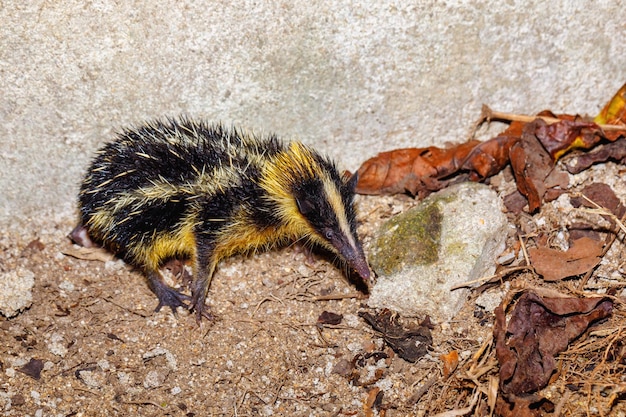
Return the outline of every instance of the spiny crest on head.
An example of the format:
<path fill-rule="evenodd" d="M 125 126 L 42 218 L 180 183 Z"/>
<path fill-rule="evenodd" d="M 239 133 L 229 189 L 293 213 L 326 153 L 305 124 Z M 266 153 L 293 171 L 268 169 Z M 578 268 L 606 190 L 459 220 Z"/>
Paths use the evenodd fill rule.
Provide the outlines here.
<path fill-rule="evenodd" d="M 319 174 L 316 169 L 317 163 L 310 149 L 300 142 L 291 142 L 286 152 L 280 154 L 278 157 L 276 162 L 283 173 L 291 178 L 306 179 L 314 178 L 316 174 Z"/>
<path fill-rule="evenodd" d="M 260 183 L 261 187 L 267 191 L 266 197 L 276 203 L 276 208 L 280 213 L 283 220 L 291 224 L 292 230 L 298 234 L 308 234 L 309 228 L 306 222 L 300 222 L 301 214 L 294 196 L 294 188 L 310 181 L 315 181 L 326 176 L 319 164 L 319 156 L 303 144 L 299 142 L 290 142 L 286 148 L 274 156 L 264 167 Z"/>
<path fill-rule="evenodd" d="M 291 142 L 286 149 L 278 154 L 273 158 L 272 162 L 267 165 L 262 180 L 263 187 L 273 196 L 277 197 L 292 198 L 291 187 L 297 182 L 309 179 L 314 179 L 319 173 L 318 164 L 311 150 L 303 144 L 299 142 Z"/>

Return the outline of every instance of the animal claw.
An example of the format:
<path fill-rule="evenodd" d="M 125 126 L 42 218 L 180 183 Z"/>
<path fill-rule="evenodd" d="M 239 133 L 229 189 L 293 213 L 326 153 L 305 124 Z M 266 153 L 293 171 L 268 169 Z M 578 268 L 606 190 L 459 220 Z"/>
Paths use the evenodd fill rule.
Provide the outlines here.
<path fill-rule="evenodd" d="M 154 312 L 159 312 L 162 307 L 169 307 L 172 311 L 175 316 L 177 316 L 177 308 L 182 307 L 189 310 L 189 306 L 184 302 L 190 300 L 189 296 L 182 294 L 175 290 L 167 287 L 163 287 L 165 288 L 161 288 L 157 295 L 159 302 Z"/>
<path fill-rule="evenodd" d="M 196 321 L 199 325 L 201 324 L 203 317 L 209 321 L 214 321 L 216 317 L 210 312 L 210 308 L 206 305 L 202 299 L 198 299 L 194 301 L 192 297 L 191 305 L 189 307 L 189 312 L 195 312 L 196 317 Z"/>

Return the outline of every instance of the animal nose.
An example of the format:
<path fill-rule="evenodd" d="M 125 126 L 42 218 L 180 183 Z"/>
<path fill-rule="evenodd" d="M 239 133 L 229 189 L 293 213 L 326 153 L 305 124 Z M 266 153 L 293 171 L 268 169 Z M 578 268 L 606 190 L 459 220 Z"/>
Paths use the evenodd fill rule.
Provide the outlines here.
<path fill-rule="evenodd" d="M 363 280 L 369 281 L 371 276 L 370 270 L 367 262 L 364 256 L 361 256 L 357 258 L 349 261 L 350 266 L 356 271 Z"/>

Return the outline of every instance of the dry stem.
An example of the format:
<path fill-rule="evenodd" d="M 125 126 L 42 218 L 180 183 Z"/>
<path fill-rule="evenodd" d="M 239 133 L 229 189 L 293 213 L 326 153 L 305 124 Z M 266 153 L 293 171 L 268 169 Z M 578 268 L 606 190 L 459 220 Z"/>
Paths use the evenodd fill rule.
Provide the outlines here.
<path fill-rule="evenodd" d="M 482 110 L 482 117 L 487 120 L 497 119 L 495 120 L 516 121 L 530 123 L 539 118 L 549 124 L 560 122 L 562 119 L 544 116 L 536 116 L 524 115 L 502 112 L 494 111 L 486 105 L 483 105 Z M 598 126 L 605 131 L 626 131 L 626 126 L 621 125 L 599 124 Z"/>

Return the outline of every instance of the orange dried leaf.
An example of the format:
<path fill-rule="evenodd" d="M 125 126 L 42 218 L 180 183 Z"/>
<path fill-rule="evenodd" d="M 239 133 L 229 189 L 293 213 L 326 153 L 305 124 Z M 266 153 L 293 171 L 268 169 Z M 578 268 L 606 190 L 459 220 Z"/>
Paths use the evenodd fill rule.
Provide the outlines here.
<path fill-rule="evenodd" d="M 443 375 L 446 380 L 457 368 L 459 362 L 459 358 L 458 351 L 454 350 L 448 353 L 440 355 L 440 359 L 442 360 L 443 366 Z"/>
<path fill-rule="evenodd" d="M 380 400 L 379 394 L 381 394 L 381 391 L 379 387 L 374 387 L 368 391 L 368 395 L 363 405 L 365 416 L 370 417 L 374 417 L 375 413 L 374 410 L 376 405 Z"/>
<path fill-rule="evenodd" d="M 501 135 L 484 142 L 476 146 L 467 158 L 462 167 L 465 170 L 470 171 L 470 178 L 475 181 L 481 180 L 496 174 L 504 168 L 509 162 L 509 155 L 511 147 L 519 141 L 519 136 L 510 136 L 505 133 Z"/>
<path fill-rule="evenodd" d="M 560 195 L 567 185 L 566 175 L 554 170 L 554 163 L 566 153 L 574 149 L 590 149 L 604 139 L 613 141 L 625 135 L 626 130 L 610 130 L 616 126 L 606 127 L 607 133 L 596 123 L 626 125 L 626 83 L 592 122 L 575 115 L 555 115 L 548 111 L 541 112 L 537 117 L 527 116 L 488 111 L 484 116 L 485 120 L 497 119 L 504 120 L 514 120 L 504 133 L 486 142 L 474 140 L 446 149 L 436 147 L 400 149 L 382 153 L 362 164 L 358 171 L 357 194 L 384 194 L 409 193 L 421 198 L 445 187 L 463 171 L 471 180 L 479 181 L 496 174 L 504 168 L 507 163 L 511 163 L 519 192 L 527 199 L 530 212 L 535 212 L 544 200 L 548 201 Z M 578 166 L 567 168 L 571 171 L 583 169 L 592 163 L 604 159 L 626 160 L 626 146 L 611 147 L 607 152 L 596 155 Z"/>
<path fill-rule="evenodd" d="M 444 188 L 448 182 L 442 179 L 457 172 L 470 152 L 481 141 L 473 140 L 452 148 L 444 149 L 436 147 L 400 149 L 381 153 L 362 164 L 358 171 L 358 183 L 355 191 L 361 194 L 383 194 L 408 193 L 422 197 L 432 192 Z"/>

